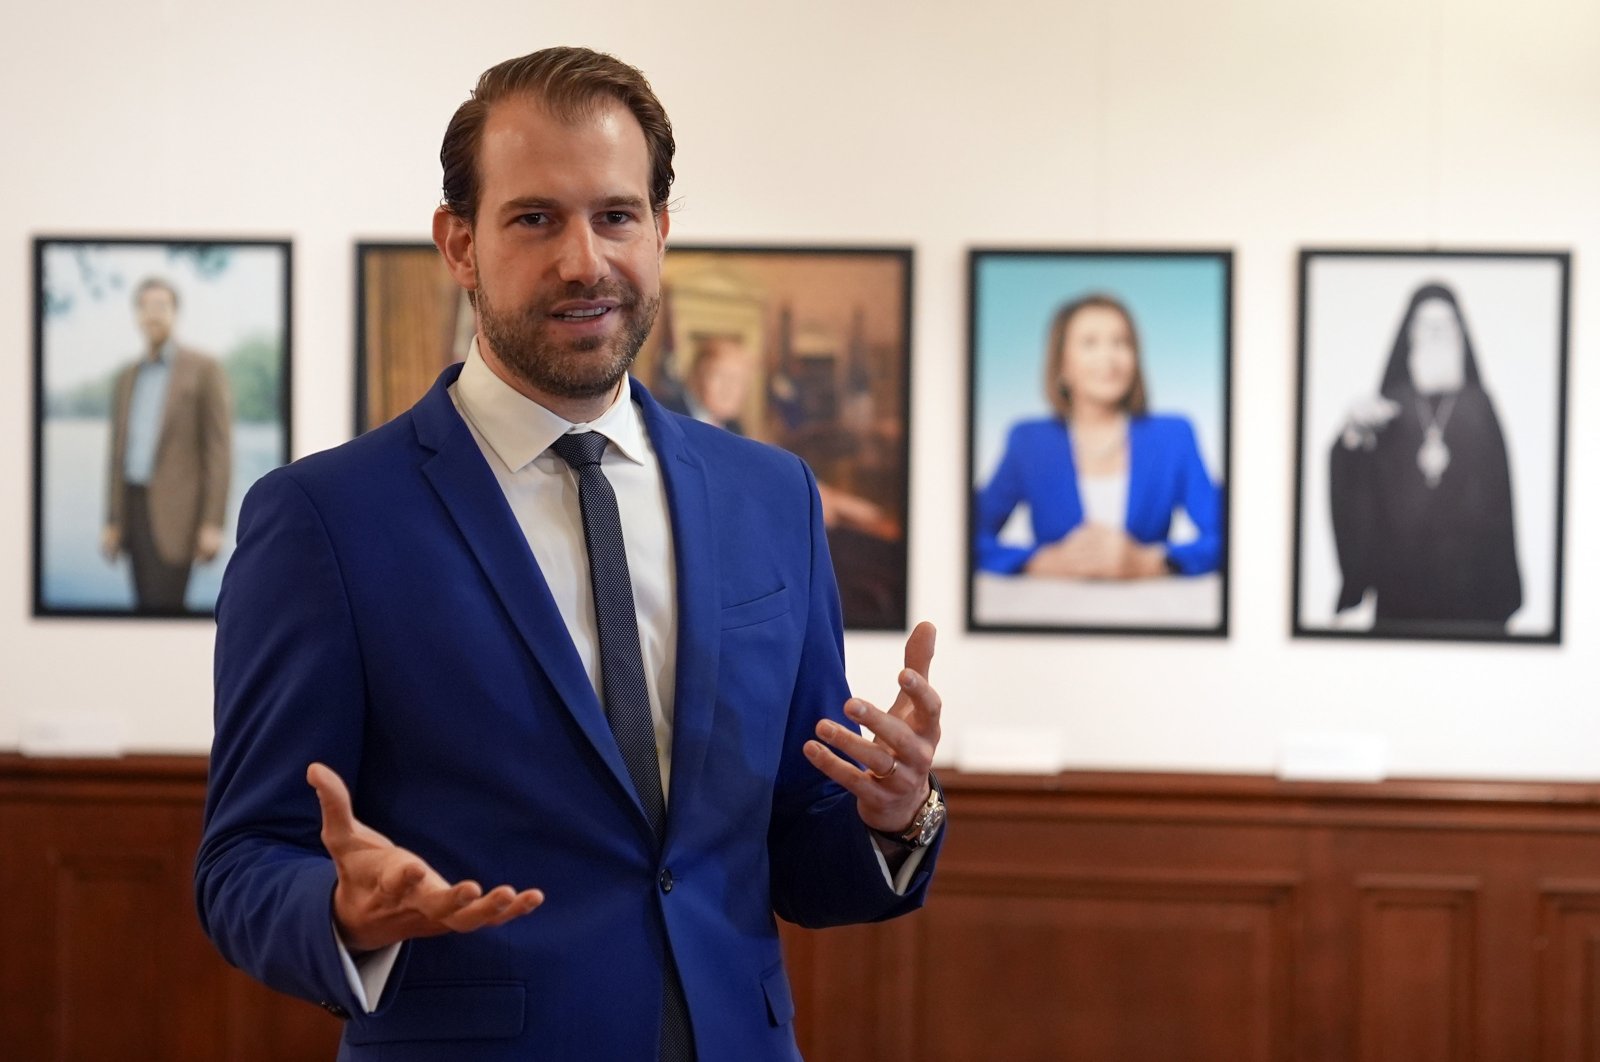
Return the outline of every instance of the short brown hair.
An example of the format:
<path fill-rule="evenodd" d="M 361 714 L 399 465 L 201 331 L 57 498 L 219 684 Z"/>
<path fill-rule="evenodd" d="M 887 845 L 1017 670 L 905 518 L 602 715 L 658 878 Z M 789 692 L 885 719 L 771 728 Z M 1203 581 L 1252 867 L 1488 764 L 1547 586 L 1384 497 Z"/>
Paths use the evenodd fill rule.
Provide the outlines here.
<path fill-rule="evenodd" d="M 175 286 L 169 281 L 162 277 L 152 275 L 145 278 L 135 287 L 132 299 L 133 305 L 137 308 L 145 294 L 152 290 L 161 290 L 166 292 L 170 297 L 173 309 L 177 310 L 180 303 L 179 294 Z"/>
<path fill-rule="evenodd" d="M 1044 364 L 1045 396 L 1059 416 L 1071 418 L 1072 400 L 1070 392 L 1061 381 L 1061 369 L 1065 354 L 1065 341 L 1071 321 L 1081 311 L 1092 308 L 1108 309 L 1120 314 L 1126 325 L 1134 358 L 1134 373 L 1132 383 L 1122 401 L 1122 410 L 1135 417 L 1147 413 L 1148 399 L 1143 375 L 1139 336 L 1131 314 L 1122 302 L 1109 295 L 1096 293 L 1063 304 L 1057 311 L 1052 321 Z"/>
<path fill-rule="evenodd" d="M 509 97 L 526 96 L 540 100 L 555 116 L 567 120 L 587 114 L 603 100 L 614 100 L 626 106 L 642 128 L 649 154 L 649 191 L 652 212 L 658 214 L 666 207 L 674 175 L 672 164 L 675 145 L 668 116 L 641 71 L 609 55 L 578 47 L 552 47 L 500 63 L 482 73 L 470 97 L 456 111 L 447 127 L 440 153 L 443 175 L 443 203 L 447 210 L 471 224 L 475 221 L 479 195 L 478 155 L 483 130 L 491 105 Z"/>

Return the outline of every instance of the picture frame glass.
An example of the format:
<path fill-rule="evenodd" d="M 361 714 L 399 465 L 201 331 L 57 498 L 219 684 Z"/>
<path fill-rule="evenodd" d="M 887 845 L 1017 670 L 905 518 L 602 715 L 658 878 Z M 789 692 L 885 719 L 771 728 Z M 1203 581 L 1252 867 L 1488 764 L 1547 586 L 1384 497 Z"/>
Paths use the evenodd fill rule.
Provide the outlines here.
<path fill-rule="evenodd" d="M 973 493 L 969 538 L 968 623 L 970 629 L 1225 636 L 1227 629 L 1227 504 L 1231 343 L 1231 253 L 1223 251 L 975 250 L 971 256 L 969 479 Z"/>
<path fill-rule="evenodd" d="M 284 241 L 39 237 L 35 242 L 35 432 L 34 611 L 37 616 L 211 616 L 244 491 L 261 475 L 289 459 L 290 245 Z"/>
<path fill-rule="evenodd" d="M 1293 631 L 1296 635 L 1559 642 L 1569 259 L 1562 253 L 1365 251 L 1306 250 L 1301 254 L 1300 369 Z"/>

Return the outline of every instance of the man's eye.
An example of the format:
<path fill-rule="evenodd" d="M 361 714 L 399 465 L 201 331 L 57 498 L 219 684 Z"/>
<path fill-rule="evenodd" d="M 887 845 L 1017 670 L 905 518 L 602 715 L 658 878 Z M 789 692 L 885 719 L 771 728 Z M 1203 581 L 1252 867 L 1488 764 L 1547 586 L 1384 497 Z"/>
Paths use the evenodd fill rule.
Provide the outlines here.
<path fill-rule="evenodd" d="M 540 212 L 534 212 L 521 215 L 517 218 L 519 224 L 530 226 L 540 226 L 548 224 L 549 219 L 547 214 Z"/>
<path fill-rule="evenodd" d="M 609 211 L 604 214 L 605 221 L 610 224 L 625 224 L 631 220 L 631 215 L 626 212 L 620 211 Z"/>

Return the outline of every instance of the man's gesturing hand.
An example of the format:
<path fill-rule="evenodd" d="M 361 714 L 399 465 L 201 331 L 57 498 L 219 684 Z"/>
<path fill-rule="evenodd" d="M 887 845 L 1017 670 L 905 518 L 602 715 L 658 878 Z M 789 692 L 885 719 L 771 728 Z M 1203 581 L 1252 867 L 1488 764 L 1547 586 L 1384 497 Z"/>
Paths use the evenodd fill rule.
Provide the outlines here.
<path fill-rule="evenodd" d="M 322 814 L 322 842 L 335 862 L 338 878 L 334 899 L 334 917 L 341 939 L 352 952 L 374 951 L 405 939 L 469 931 L 502 924 L 528 913 L 543 902 L 544 894 L 535 888 L 519 892 L 505 884 L 485 893 L 477 882 L 448 883 L 422 859 L 356 819 L 347 787 L 334 770 L 315 762 L 307 769 L 307 781 L 316 791 Z"/>
<path fill-rule="evenodd" d="M 885 713 L 857 697 L 846 703 L 845 713 L 874 735 L 872 740 L 830 720 L 819 721 L 816 732 L 821 741 L 809 741 L 804 748 L 809 759 L 819 769 L 856 796 L 860 816 L 869 827 L 893 834 L 908 829 L 930 792 L 929 774 L 940 735 L 941 699 L 928 681 L 937 633 L 931 623 L 923 622 L 914 629 L 905 646 L 904 667 L 899 676 L 899 692 L 891 709 Z M 862 765 L 858 768 L 824 745 L 823 741 Z"/>

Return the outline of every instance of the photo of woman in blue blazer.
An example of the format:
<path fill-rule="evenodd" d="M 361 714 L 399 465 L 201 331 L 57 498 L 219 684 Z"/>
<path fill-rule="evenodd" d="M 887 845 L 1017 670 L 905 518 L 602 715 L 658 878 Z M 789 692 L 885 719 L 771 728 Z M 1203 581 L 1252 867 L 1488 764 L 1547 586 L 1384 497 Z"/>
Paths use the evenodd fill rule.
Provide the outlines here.
<path fill-rule="evenodd" d="M 996 472 L 976 495 L 976 564 L 982 572 L 1128 581 L 1170 574 L 1195 575 L 1217 571 L 1224 551 L 1222 493 L 1204 466 L 1193 426 L 1183 416 L 1150 413 L 1136 326 L 1127 308 L 1111 295 L 1093 294 L 1066 303 L 1054 315 L 1046 351 L 1044 385 L 1054 416 L 1021 421 L 1011 428 Z M 1033 534 L 1032 545 L 1002 543 L 1001 530 L 1020 505 L 1027 505 Z M 1175 516 L 1181 509 L 1199 535 L 1182 542 L 1173 540 Z"/>

